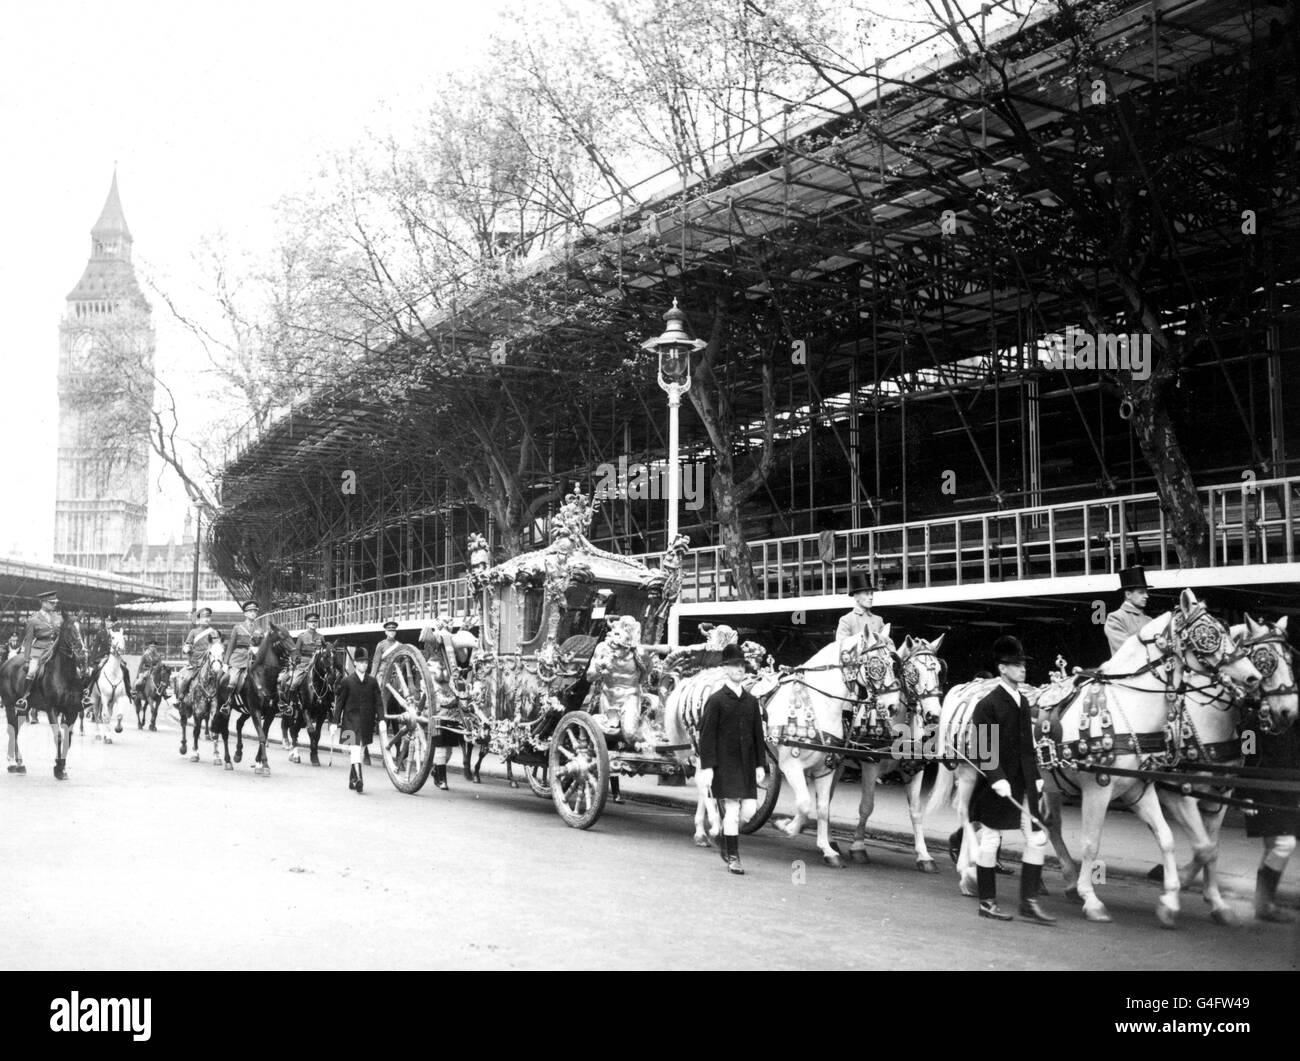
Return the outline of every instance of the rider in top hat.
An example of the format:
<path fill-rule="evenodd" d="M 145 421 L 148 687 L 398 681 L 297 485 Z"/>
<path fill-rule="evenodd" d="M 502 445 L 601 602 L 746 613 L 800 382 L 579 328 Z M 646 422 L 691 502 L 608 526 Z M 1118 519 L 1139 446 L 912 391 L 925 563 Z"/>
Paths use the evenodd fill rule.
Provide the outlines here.
<path fill-rule="evenodd" d="M 1031 710 L 1019 688 L 1026 678 L 1026 657 L 1021 641 L 1013 636 L 1001 636 L 993 646 L 1000 681 L 975 707 L 971 717 L 971 734 L 981 774 L 970 806 L 970 819 L 978 825 L 979 848 L 976 859 L 980 917 L 1010 921 L 1011 915 L 1000 910 L 996 900 L 996 863 L 1002 830 L 1020 829 L 1025 839 L 1020 882 L 1020 916 L 1040 924 L 1053 924 L 1056 919 L 1045 912 L 1037 900 L 1048 838 L 1028 810 L 1031 801 L 1035 806 L 1043 784 L 1038 771 L 1032 728 Z"/>
<path fill-rule="evenodd" d="M 737 852 L 740 821 L 750 819 L 757 810 L 757 785 L 765 781 L 765 738 L 761 709 L 757 699 L 741 685 L 746 673 L 746 659 L 740 648 L 732 643 L 723 649 L 721 663 L 727 681 L 706 700 L 703 708 L 698 743 L 701 782 L 722 805 L 723 844 L 722 855 L 729 871 L 735 874 L 744 874 Z"/>
<path fill-rule="evenodd" d="M 39 669 L 51 654 L 62 627 L 62 617 L 58 609 L 59 599 L 56 591 L 46 591 L 39 594 L 40 609 L 31 616 L 26 625 L 19 653 L 27 659 L 27 667 L 22 679 L 20 694 L 15 706 L 19 711 L 27 707 L 27 695 Z"/>
<path fill-rule="evenodd" d="M 1128 638 L 1142 629 L 1151 620 L 1144 610 L 1147 603 L 1149 592 L 1142 566 L 1136 565 L 1119 571 L 1120 588 L 1124 593 L 1124 603 L 1117 609 L 1109 613 L 1105 622 L 1104 631 L 1109 643 L 1112 655 L 1118 652 Z"/>
<path fill-rule="evenodd" d="M 848 592 L 854 602 L 854 609 L 840 617 L 837 627 L 836 636 L 837 643 L 849 637 L 858 636 L 866 629 L 878 636 L 883 628 L 883 620 L 871 610 L 875 587 L 871 575 L 867 573 L 858 573 L 852 576 Z"/>

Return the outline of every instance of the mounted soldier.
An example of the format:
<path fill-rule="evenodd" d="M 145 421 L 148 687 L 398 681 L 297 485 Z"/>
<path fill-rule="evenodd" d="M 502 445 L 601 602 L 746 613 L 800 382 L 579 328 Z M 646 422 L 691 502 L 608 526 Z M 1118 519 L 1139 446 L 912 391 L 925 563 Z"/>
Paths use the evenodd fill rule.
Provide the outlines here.
<path fill-rule="evenodd" d="M 857 573 L 852 576 L 848 592 L 854 603 L 854 608 L 839 618 L 835 638 L 838 643 L 848 638 L 860 636 L 864 630 L 869 630 L 872 635 L 878 637 L 883 627 L 883 620 L 871 610 L 875 589 L 873 579 L 869 573 Z"/>
<path fill-rule="evenodd" d="M 58 609 L 59 599 L 56 591 L 47 591 L 39 594 L 40 609 L 28 619 L 18 653 L 26 659 L 27 664 L 16 706 L 19 711 L 27 708 L 27 694 L 50 655 L 62 629 L 63 619 Z"/>
<path fill-rule="evenodd" d="M 288 693 L 291 697 L 296 693 L 306 677 L 315 653 L 324 646 L 325 640 L 317 628 L 320 614 L 312 612 L 305 617 L 306 628 L 296 637 L 290 656 L 291 666 L 287 684 Z M 283 717 L 292 717 L 292 707 L 287 703 L 281 707 L 279 714 Z"/>
<path fill-rule="evenodd" d="M 175 695 L 178 702 L 183 701 L 188 692 L 190 685 L 207 657 L 212 643 L 221 641 L 222 637 L 211 623 L 212 609 L 208 607 L 198 609 L 195 624 L 187 634 L 182 649 L 182 654 L 185 659 L 185 663 L 173 679 Z"/>
<path fill-rule="evenodd" d="M 1144 570 L 1139 564 L 1119 571 L 1120 588 L 1124 593 L 1124 601 L 1121 606 L 1108 614 L 1104 628 L 1112 656 L 1119 651 L 1128 638 L 1142 629 L 1151 619 L 1144 610 L 1149 596 L 1149 589 L 1144 576 Z"/>
<path fill-rule="evenodd" d="M 265 623 L 258 618 L 260 610 L 256 601 L 250 600 L 241 605 L 246 619 L 232 627 L 230 640 L 226 647 L 225 662 L 231 674 L 229 686 L 230 696 L 242 695 L 243 685 L 252 656 L 252 651 L 266 635 Z"/>
<path fill-rule="evenodd" d="M 143 688 L 148 674 L 163 661 L 163 656 L 156 640 L 150 639 L 147 644 L 145 651 L 142 655 L 138 673 L 132 690 L 137 697 L 143 695 Z"/>

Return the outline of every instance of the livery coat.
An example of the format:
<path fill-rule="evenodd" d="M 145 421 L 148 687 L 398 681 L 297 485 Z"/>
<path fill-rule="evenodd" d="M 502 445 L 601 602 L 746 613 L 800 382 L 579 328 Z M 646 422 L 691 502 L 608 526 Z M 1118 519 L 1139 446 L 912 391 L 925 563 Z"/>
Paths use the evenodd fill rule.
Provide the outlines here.
<path fill-rule="evenodd" d="M 378 712 L 380 708 L 380 691 L 376 679 L 369 672 L 363 680 L 355 672 L 350 674 L 338 685 L 332 721 L 342 731 L 350 731 L 357 735 L 357 743 L 367 745 L 372 741 Z"/>
<path fill-rule="evenodd" d="M 1146 613 L 1126 600 L 1121 606 L 1108 614 L 1104 627 L 1104 631 L 1109 643 L 1112 655 L 1116 654 L 1130 636 L 1140 631 L 1151 619 Z"/>
<path fill-rule="evenodd" d="M 979 734 L 982 726 L 987 736 L 979 737 L 973 748 L 987 750 L 983 760 L 972 758 L 983 771 L 973 796 L 970 811 L 971 820 L 993 829 L 1020 829 L 1020 811 L 1014 804 L 993 791 L 992 782 L 1005 779 L 1010 783 L 1013 799 L 1032 808 L 1025 795 L 1036 801 L 1039 774 L 1033 740 L 1031 710 L 1021 695 L 1014 699 L 1001 681 L 975 707 L 971 717 L 972 736 Z"/>
<path fill-rule="evenodd" d="M 738 695 L 725 684 L 708 698 L 704 704 L 698 745 L 701 768 L 714 770 L 712 793 L 715 798 L 757 799 L 756 769 L 766 766 L 764 730 L 760 705 L 752 694 L 744 690 Z"/>

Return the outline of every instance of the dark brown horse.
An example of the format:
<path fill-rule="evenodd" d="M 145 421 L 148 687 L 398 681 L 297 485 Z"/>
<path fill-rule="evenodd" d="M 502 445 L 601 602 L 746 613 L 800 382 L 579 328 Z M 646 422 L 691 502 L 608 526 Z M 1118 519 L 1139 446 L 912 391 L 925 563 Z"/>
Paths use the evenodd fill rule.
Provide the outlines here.
<path fill-rule="evenodd" d="M 308 664 L 306 673 L 298 688 L 285 694 L 285 701 L 291 713 L 289 724 L 292 746 L 290 762 L 301 762 L 296 739 L 303 728 L 307 729 L 310 742 L 310 764 L 319 767 L 319 742 L 325 721 L 333 708 L 335 695 L 338 685 L 346 675 L 347 655 L 346 647 L 336 642 L 327 642 L 314 652 Z"/>
<path fill-rule="evenodd" d="M 72 726 L 82 707 L 82 695 L 88 675 L 87 649 L 77 624 L 64 613 L 62 627 L 51 653 L 27 694 L 29 709 L 45 709 L 49 715 L 56 748 L 54 775 L 59 780 L 67 780 L 66 763 L 72 740 Z M 8 747 L 12 772 L 26 773 L 18 747 L 18 733 L 25 716 L 16 706 L 28 660 L 23 656 L 12 656 L 0 668 L 0 699 L 4 703 L 8 733 Z"/>
<path fill-rule="evenodd" d="M 269 775 L 269 759 L 267 755 L 267 739 L 270 723 L 277 715 L 277 689 L 279 672 L 293 647 L 294 639 L 287 629 L 270 622 L 268 632 L 254 650 L 240 689 L 236 691 L 231 686 L 232 673 L 222 675 L 220 687 L 221 706 L 211 728 L 222 740 L 226 763 L 230 762 L 228 743 L 230 714 L 232 709 L 240 715 L 236 727 L 237 746 L 234 758 L 235 763 L 242 761 L 243 748 L 242 729 L 246 719 L 252 717 L 257 733 L 259 746 L 253 765 L 259 774 Z"/>

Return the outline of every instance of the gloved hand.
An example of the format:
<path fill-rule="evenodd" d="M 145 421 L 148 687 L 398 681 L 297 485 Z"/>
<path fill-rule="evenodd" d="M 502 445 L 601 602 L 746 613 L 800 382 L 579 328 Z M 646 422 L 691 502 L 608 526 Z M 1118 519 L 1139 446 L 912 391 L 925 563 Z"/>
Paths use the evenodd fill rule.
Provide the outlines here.
<path fill-rule="evenodd" d="M 713 780 L 713 768 L 701 768 L 697 774 L 701 784 L 706 788 L 711 788 Z"/>
<path fill-rule="evenodd" d="M 1044 781 L 1042 778 L 1038 778 L 1036 781 L 1037 792 L 1042 793 L 1044 786 Z"/>
<path fill-rule="evenodd" d="M 1000 796 L 1007 799 L 1011 798 L 1012 792 L 1009 780 L 1001 779 L 992 783 L 992 790 Z"/>
<path fill-rule="evenodd" d="M 756 770 L 756 783 L 760 786 L 765 784 L 767 773 L 765 767 L 758 767 Z"/>

